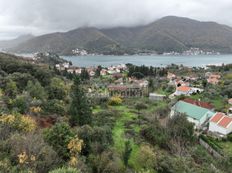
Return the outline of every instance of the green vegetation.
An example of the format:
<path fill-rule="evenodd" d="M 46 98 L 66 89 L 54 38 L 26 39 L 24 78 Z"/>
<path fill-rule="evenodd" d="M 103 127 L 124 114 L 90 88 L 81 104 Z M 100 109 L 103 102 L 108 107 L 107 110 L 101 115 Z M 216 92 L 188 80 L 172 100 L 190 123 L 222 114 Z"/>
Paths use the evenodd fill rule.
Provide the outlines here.
<path fill-rule="evenodd" d="M 212 147 L 226 155 L 220 160 L 216 159 L 205 150 L 198 142 L 198 138 L 191 123 L 186 118 L 184 113 L 169 119 L 170 108 L 183 96 L 172 99 L 168 98 L 162 101 L 151 101 L 146 96 L 138 98 L 107 97 L 89 96 L 87 93 L 92 91 L 102 93 L 106 91 L 109 84 L 113 83 L 117 80 L 110 75 L 106 77 L 97 76 L 90 77 L 83 73 L 82 77 L 74 74 L 71 76 L 66 73 L 60 72 L 48 65 L 40 62 L 33 64 L 29 61 L 10 55 L 0 54 L 0 172 L 10 172 L 61 173 L 65 172 L 76 173 L 128 173 L 132 172 L 145 173 L 167 173 L 183 172 L 190 173 L 195 172 L 206 173 L 219 172 L 226 173 L 231 170 L 231 135 L 226 139 L 217 140 L 211 137 L 202 136 L 203 140 L 207 141 Z M 124 80 L 128 80 L 127 76 L 144 77 L 149 80 L 149 91 L 168 94 L 172 93 L 175 88 L 168 86 L 168 82 L 165 78 L 168 70 L 186 75 L 190 73 L 190 69 L 180 68 L 174 65 L 166 68 L 138 67 L 129 64 L 129 71 L 125 71 Z M 231 68 L 222 66 L 221 73 L 227 73 L 222 79 L 218 86 L 206 84 L 204 92 L 190 97 L 213 102 L 217 109 L 225 110 L 229 106 L 225 103 L 230 96 L 230 89 L 224 89 L 230 86 L 231 78 L 229 74 Z M 198 76 L 204 74 L 204 69 L 192 69 Z M 201 85 L 202 81 L 198 80 L 197 84 Z M 213 67 L 210 71 L 216 71 Z"/>
<path fill-rule="evenodd" d="M 86 97 L 85 96 L 83 89 L 80 88 L 80 80 L 77 76 L 74 80 L 74 83 L 71 90 L 71 97 L 72 99 L 71 104 L 69 109 L 70 119 L 70 123 L 72 126 L 79 125 L 81 126 L 87 124 L 91 124 L 92 119 L 91 114 L 91 110 Z"/>

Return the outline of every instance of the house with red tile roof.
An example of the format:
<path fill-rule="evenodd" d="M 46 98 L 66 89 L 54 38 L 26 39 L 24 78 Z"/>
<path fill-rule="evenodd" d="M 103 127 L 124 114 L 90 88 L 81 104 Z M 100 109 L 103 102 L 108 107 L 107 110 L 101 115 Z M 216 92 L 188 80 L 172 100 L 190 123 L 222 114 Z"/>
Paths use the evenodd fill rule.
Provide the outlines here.
<path fill-rule="evenodd" d="M 197 106 L 211 110 L 215 109 L 214 108 L 211 104 L 207 102 L 203 102 L 198 100 L 195 100 L 190 98 L 186 98 L 181 101 L 183 101 L 188 103 L 193 104 Z"/>
<path fill-rule="evenodd" d="M 180 87 L 176 87 L 176 90 L 174 94 L 176 96 L 183 95 L 187 95 L 188 96 L 194 93 L 200 93 L 204 91 L 203 89 L 199 88 L 192 87 L 186 86 L 178 86 Z"/>
<path fill-rule="evenodd" d="M 177 87 L 176 90 L 175 95 L 190 95 L 191 93 L 191 87 L 185 86 L 179 86 L 181 87 Z"/>
<path fill-rule="evenodd" d="M 232 117 L 230 117 L 224 114 L 225 113 L 218 112 L 213 116 L 212 117 L 209 122 L 209 131 L 222 136 L 225 136 L 232 132 Z"/>
<path fill-rule="evenodd" d="M 180 100 L 171 108 L 170 117 L 172 117 L 180 113 L 186 115 L 188 121 L 192 123 L 193 123 L 195 128 L 200 129 L 204 127 L 208 122 L 208 121 L 215 113 L 214 111 L 198 106 L 194 104 L 188 103 L 181 100 Z"/>

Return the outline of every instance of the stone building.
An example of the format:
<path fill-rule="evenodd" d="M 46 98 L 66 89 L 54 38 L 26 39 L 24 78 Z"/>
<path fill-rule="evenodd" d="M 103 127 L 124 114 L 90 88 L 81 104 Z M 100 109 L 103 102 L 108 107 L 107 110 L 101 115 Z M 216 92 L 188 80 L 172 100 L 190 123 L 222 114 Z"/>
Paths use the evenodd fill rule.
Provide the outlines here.
<path fill-rule="evenodd" d="M 125 98 L 138 97 L 142 97 L 146 95 L 147 95 L 147 91 L 148 91 L 147 87 L 142 87 L 138 85 L 134 84 L 130 84 L 126 85 L 112 85 L 108 86 L 109 93 L 111 97 L 114 96 L 119 96 Z"/>

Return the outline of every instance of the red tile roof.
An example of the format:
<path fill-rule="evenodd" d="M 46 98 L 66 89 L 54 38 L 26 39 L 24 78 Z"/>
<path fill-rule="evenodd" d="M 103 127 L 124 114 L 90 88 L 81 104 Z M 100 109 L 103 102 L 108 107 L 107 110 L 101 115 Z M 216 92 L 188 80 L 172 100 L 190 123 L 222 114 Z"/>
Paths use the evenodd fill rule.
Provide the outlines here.
<path fill-rule="evenodd" d="M 228 125 L 232 122 L 232 118 L 230 117 L 224 116 L 224 118 L 217 124 L 225 128 L 227 128 Z"/>
<path fill-rule="evenodd" d="M 210 110 L 214 108 L 210 103 L 206 102 L 205 102 L 194 100 L 190 98 L 186 98 L 181 101 L 183 101 L 188 103 L 193 104 L 197 106 L 202 107 L 207 109 L 211 109 Z"/>
<path fill-rule="evenodd" d="M 215 114 L 210 120 L 210 122 L 213 122 L 220 126 L 224 128 L 227 128 L 230 123 L 232 123 L 232 117 L 227 116 L 223 113 L 219 112 Z"/>
<path fill-rule="evenodd" d="M 191 88 L 186 86 L 181 86 L 177 88 L 178 91 L 187 92 L 191 90 Z"/>
<path fill-rule="evenodd" d="M 216 123 L 218 123 L 224 116 L 224 114 L 220 112 L 217 113 L 212 117 L 210 121 Z"/>

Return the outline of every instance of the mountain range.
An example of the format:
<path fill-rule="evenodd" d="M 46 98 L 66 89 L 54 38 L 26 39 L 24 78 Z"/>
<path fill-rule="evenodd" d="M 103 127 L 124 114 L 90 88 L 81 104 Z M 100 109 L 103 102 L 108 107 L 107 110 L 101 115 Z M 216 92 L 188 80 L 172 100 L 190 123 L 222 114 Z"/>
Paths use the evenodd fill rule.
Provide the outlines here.
<path fill-rule="evenodd" d="M 18 37 L 18 38 L 11 40 L 6 40 L 0 41 L 0 48 L 2 49 L 6 49 L 10 48 L 15 47 L 20 44 L 27 41 L 35 36 L 32 35 L 30 34 L 26 35 L 23 35 Z"/>
<path fill-rule="evenodd" d="M 86 28 L 80 28 L 66 32 L 58 32 L 35 37 L 32 36 L 25 40 L 21 40 L 13 44 L 8 43 L 4 48 L 11 52 L 23 53 L 46 52 L 51 52 L 64 55 L 71 54 L 73 49 L 79 48 L 80 49 L 84 49 L 91 53 L 114 54 L 132 53 L 136 52 L 151 51 L 155 51 L 158 53 L 169 52 L 173 51 L 180 52 L 190 49 L 192 47 L 201 49 L 207 51 L 215 51 L 223 53 L 232 53 L 232 28 L 228 26 L 219 24 L 214 22 L 203 22 L 183 17 L 167 16 L 147 25 L 132 27 L 121 27 L 102 29 L 92 27 Z M 0 47 L 5 44 L 0 43 Z"/>

